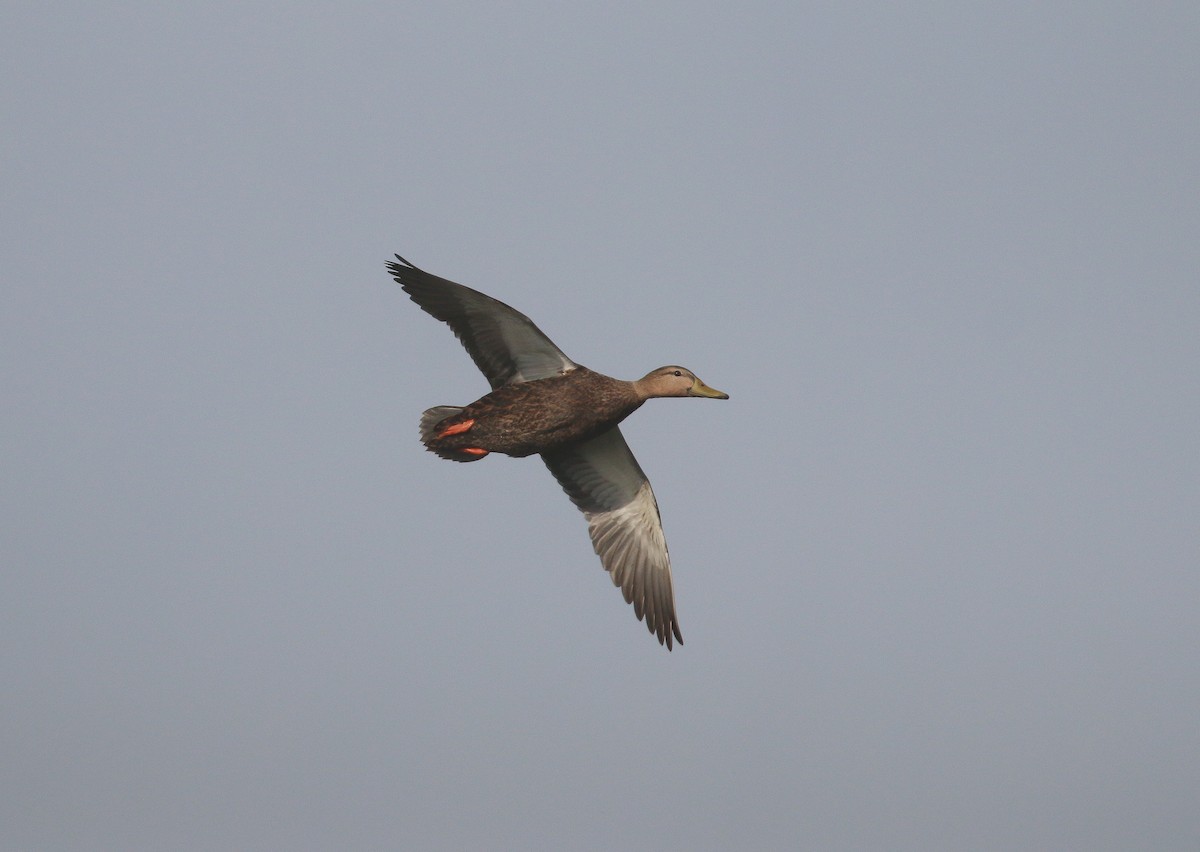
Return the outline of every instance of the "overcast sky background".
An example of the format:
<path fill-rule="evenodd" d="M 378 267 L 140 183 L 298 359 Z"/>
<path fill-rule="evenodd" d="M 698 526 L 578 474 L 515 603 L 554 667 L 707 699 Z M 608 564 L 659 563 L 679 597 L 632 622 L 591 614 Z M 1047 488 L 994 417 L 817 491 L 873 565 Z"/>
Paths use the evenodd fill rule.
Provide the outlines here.
<path fill-rule="evenodd" d="M 7 3 L 0 15 L 4 288 L 0 297 L 0 682 L 0 847 L 7 849 L 1200 849 L 1200 381 L 1200 7 L 1187 3 L 686 3 L 172 4 Z M 661 649 L 603 574 L 580 516 L 536 458 L 451 465 L 421 450 L 415 431 L 422 408 L 474 400 L 488 387 L 447 328 L 419 311 L 383 271 L 391 251 L 524 310 L 572 359 L 620 378 L 683 363 L 732 399 L 652 401 L 624 429 L 657 491 L 674 565 L 684 648 Z"/>

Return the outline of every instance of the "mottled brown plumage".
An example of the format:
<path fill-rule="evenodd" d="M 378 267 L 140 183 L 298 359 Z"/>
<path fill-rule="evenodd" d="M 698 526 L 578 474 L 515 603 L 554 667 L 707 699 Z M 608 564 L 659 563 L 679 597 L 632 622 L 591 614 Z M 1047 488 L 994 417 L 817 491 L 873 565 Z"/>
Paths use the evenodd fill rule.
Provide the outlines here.
<path fill-rule="evenodd" d="M 395 279 L 421 308 L 450 326 L 494 390 L 467 406 L 440 405 L 426 410 L 419 421 L 422 442 L 441 457 L 462 462 L 476 461 L 493 452 L 522 457 L 537 453 L 587 520 L 594 549 L 635 613 L 666 648 L 683 641 L 675 613 L 670 563 L 658 509 L 649 482 L 625 442 L 618 424 L 650 398 L 692 396 L 725 399 L 729 396 L 706 385 L 685 367 L 664 366 L 635 381 L 623 381 L 594 372 L 570 360 L 524 314 L 482 293 L 419 270 L 397 255 L 397 262 L 387 264 Z"/>
<path fill-rule="evenodd" d="M 465 461 L 457 452 L 466 446 L 518 457 L 555 450 L 563 445 L 590 439 L 617 424 L 642 404 L 633 384 L 610 378 L 581 366 L 565 374 L 523 383 L 504 385 L 422 431 L 422 440 L 428 449 L 444 457 Z M 467 431 L 439 437 L 444 431 L 469 420 L 475 421 Z"/>

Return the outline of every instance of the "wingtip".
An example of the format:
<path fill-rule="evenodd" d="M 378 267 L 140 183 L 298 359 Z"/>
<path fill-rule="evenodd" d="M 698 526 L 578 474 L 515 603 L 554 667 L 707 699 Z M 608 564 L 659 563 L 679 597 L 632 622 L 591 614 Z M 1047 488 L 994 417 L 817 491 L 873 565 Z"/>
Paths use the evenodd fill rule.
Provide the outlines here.
<path fill-rule="evenodd" d="M 393 254 L 397 261 L 386 261 L 386 268 L 396 277 L 406 271 L 422 271 L 412 263 L 398 254 Z"/>
<path fill-rule="evenodd" d="M 671 632 L 665 633 L 665 643 L 666 647 L 669 652 L 673 650 L 672 636 L 674 638 L 674 642 L 680 646 L 684 645 L 682 637 L 676 625 L 672 624 L 670 627 Z M 660 637 L 660 645 L 664 642 Z"/>
<path fill-rule="evenodd" d="M 666 624 L 660 623 L 653 626 L 647 624 L 648 629 L 658 640 L 661 646 L 665 646 L 669 653 L 673 648 L 673 644 L 683 645 L 684 643 L 678 624 L 673 620 Z"/>

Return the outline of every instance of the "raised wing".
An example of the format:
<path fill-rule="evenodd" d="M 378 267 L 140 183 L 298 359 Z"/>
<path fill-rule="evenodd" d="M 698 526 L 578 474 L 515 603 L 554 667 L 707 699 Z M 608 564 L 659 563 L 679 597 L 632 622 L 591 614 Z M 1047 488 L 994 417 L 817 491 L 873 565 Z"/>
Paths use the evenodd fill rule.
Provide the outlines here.
<path fill-rule="evenodd" d="M 506 384 L 529 381 L 559 374 L 577 367 L 528 317 L 509 306 L 480 292 L 420 270 L 397 254 L 397 262 L 387 262 L 389 271 L 417 305 L 436 318 L 448 324 L 494 389 Z"/>
<path fill-rule="evenodd" d="M 616 426 L 593 439 L 542 455 L 543 460 L 571 499 L 586 517 L 594 548 L 615 584 L 621 588 L 626 602 L 633 604 L 637 618 L 671 650 L 673 640 L 683 643 L 675 613 L 669 556 L 656 501 L 649 482 Z"/>

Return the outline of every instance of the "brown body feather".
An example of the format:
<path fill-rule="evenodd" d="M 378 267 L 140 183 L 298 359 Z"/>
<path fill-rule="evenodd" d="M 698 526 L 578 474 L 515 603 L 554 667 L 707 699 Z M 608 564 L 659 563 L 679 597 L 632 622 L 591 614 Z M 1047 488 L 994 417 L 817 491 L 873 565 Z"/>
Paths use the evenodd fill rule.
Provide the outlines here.
<path fill-rule="evenodd" d="M 447 458 L 469 462 L 478 456 L 463 456 L 463 448 L 476 448 L 518 457 L 541 453 L 594 437 L 620 422 L 643 403 L 631 382 L 622 381 L 579 367 L 564 374 L 538 380 L 504 385 L 447 417 L 427 424 L 421 437 L 427 449 Z M 466 431 L 443 436 L 444 431 L 469 420 L 475 421 Z"/>

